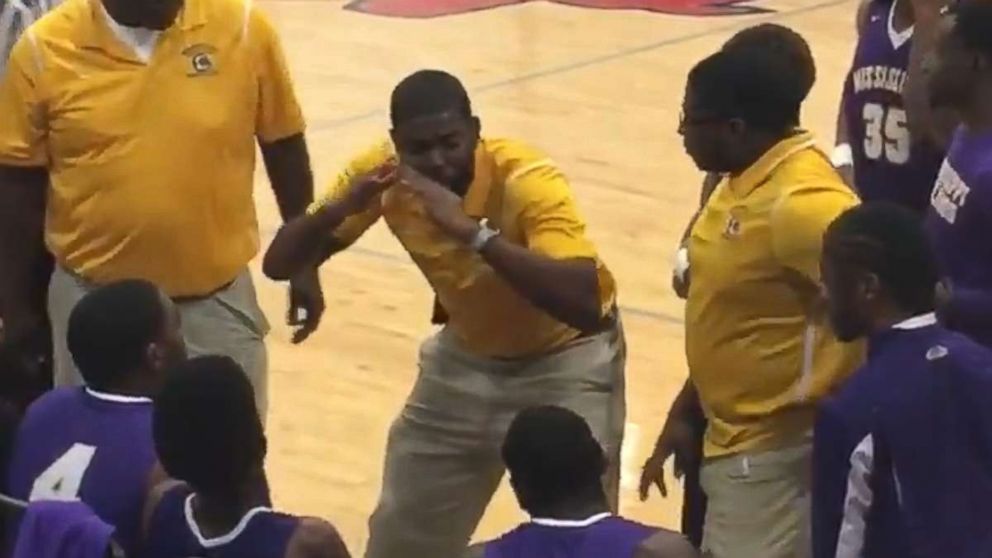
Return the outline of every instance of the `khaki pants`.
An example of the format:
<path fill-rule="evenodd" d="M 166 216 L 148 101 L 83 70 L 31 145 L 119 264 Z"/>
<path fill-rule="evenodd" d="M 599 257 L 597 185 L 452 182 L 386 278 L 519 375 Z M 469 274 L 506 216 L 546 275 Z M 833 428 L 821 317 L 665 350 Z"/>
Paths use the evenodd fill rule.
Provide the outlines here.
<path fill-rule="evenodd" d="M 811 446 L 807 444 L 786 449 L 748 454 L 742 454 L 706 460 L 701 470 L 701 483 L 708 500 L 703 533 L 703 556 L 713 558 L 807 558 L 811 557 L 810 518 Z"/>
<path fill-rule="evenodd" d="M 270 327 L 258 305 L 250 272 L 246 268 L 230 285 L 208 297 L 177 302 L 182 322 L 182 332 L 190 356 L 217 354 L 230 356 L 244 368 L 254 388 L 260 416 L 264 419 L 267 407 L 267 356 L 264 339 Z M 68 351 L 66 338 L 69 316 L 76 303 L 94 286 L 60 266 L 56 266 L 50 283 L 48 295 L 48 309 L 52 327 L 53 340 L 54 382 L 56 386 L 79 385 L 82 379 Z"/>
<path fill-rule="evenodd" d="M 460 349 L 450 333 L 442 330 L 421 345 L 419 376 L 405 406 L 391 428 L 387 444 L 380 502 L 370 520 L 370 537 L 365 558 L 454 558 L 462 555 L 505 471 L 499 452 L 508 426 L 518 412 L 530 406 L 553 404 L 572 409 L 585 418 L 610 459 L 610 470 L 605 483 L 610 496 L 615 503 L 619 486 L 619 459 L 625 418 L 624 383 L 625 343 L 620 327 L 577 340 L 557 352 L 525 360 L 494 360 L 471 355 Z"/>

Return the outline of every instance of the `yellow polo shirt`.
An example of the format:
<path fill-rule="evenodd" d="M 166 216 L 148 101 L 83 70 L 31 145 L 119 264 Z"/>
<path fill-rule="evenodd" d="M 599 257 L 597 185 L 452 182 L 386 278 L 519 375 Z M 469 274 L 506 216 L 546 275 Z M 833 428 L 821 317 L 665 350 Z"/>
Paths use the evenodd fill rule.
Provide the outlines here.
<path fill-rule="evenodd" d="M 14 48 L 0 90 L 0 165 L 48 167 L 50 174 L 45 232 L 47 245 L 61 264 L 89 280 L 101 283 L 128 277 L 151 279 L 172 296 L 205 295 L 232 280 L 258 251 L 259 242 L 253 196 L 256 138 L 266 143 L 301 133 L 305 127 L 276 34 L 270 23 L 249 0 L 188 0 L 174 25 L 162 33 L 147 64 L 113 34 L 99 0 L 67 0 L 28 29 Z"/>
<path fill-rule="evenodd" d="M 811 430 L 816 403 L 842 381 L 861 360 L 861 346 L 840 344 L 833 336 L 819 306 L 819 262 L 823 232 L 840 213 L 859 202 L 855 194 L 847 187 L 807 132 L 799 132 L 775 146 L 746 171 L 719 184 L 702 211 L 691 232 L 689 251 L 692 279 L 685 310 L 686 344 L 689 370 L 709 423 L 703 452 L 710 457 L 739 452 L 778 449 L 803 440 Z"/>
<path fill-rule="evenodd" d="M 448 326 L 467 350 L 482 356 L 516 358 L 553 350 L 576 338 L 580 333 L 553 318 L 524 299 L 473 251 L 439 230 L 427 217 L 419 198 L 400 182 L 384 192 L 365 212 L 348 219 L 333 232 L 335 239 L 350 245 L 381 216 L 411 256 L 435 291 L 449 318 Z M 612 275 L 598 257 L 596 250 L 585 234 L 585 224 L 579 214 L 567 180 L 552 160 L 542 153 L 519 142 L 501 139 L 482 139 L 475 153 L 475 177 L 464 198 L 463 207 L 469 216 L 489 219 L 491 226 L 500 230 L 504 239 L 555 259 L 588 258 L 597 263 L 601 306 L 604 317 L 614 306 L 616 288 Z M 346 195 L 354 177 L 367 173 L 395 157 L 392 143 L 384 142 L 357 156 L 334 181 L 323 198 L 317 201 L 311 210 Z"/>

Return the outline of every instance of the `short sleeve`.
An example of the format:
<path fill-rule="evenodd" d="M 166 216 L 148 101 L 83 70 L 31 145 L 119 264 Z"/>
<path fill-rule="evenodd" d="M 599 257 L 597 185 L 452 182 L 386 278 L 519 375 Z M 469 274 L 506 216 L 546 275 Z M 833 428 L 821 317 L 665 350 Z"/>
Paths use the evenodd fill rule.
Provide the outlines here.
<path fill-rule="evenodd" d="M 269 19 L 257 8 L 252 8 L 249 18 L 250 38 L 255 46 L 258 87 L 258 103 L 256 115 L 256 135 L 262 143 L 271 143 L 303 132 L 305 127 L 302 111 L 298 102 L 279 38 Z"/>
<path fill-rule="evenodd" d="M 37 51 L 30 36 L 26 33 L 14 46 L 7 67 L 6 73 L 0 76 L 0 116 L 0 164 L 12 166 L 29 167 L 46 167 L 48 162 L 47 139 L 47 111 L 39 89 L 41 62 L 41 53 Z"/>
<path fill-rule="evenodd" d="M 307 213 L 312 214 L 324 206 L 345 199 L 349 193 L 355 178 L 371 172 L 392 160 L 394 156 L 391 144 L 387 142 L 382 142 L 355 157 L 346 165 L 345 169 L 335 176 L 325 191 L 308 209 Z M 346 245 L 353 243 L 378 220 L 382 213 L 382 206 L 381 199 L 373 201 L 366 210 L 347 219 L 333 231 L 334 238 Z"/>
<path fill-rule="evenodd" d="M 592 243 L 585 237 L 585 224 L 578 212 L 576 203 L 567 180 L 558 168 L 549 159 L 530 165 L 525 165 L 524 170 L 510 173 L 507 183 L 506 203 L 512 205 L 508 209 L 516 215 L 529 249 L 555 259 L 590 258 L 595 259 L 597 255 Z"/>
<path fill-rule="evenodd" d="M 819 265 L 824 234 L 828 226 L 844 211 L 858 204 L 858 199 L 854 193 L 842 186 L 812 186 L 798 188 L 785 193 L 777 202 L 771 213 L 771 230 L 774 255 L 780 264 L 795 271 L 815 283 L 820 283 Z"/>

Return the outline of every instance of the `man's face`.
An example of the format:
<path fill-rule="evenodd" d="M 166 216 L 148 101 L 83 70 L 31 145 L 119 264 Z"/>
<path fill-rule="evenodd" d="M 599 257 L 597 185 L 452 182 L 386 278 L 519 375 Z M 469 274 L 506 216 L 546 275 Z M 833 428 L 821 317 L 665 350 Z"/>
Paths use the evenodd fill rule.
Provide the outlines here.
<path fill-rule="evenodd" d="M 855 271 L 851 266 L 841 263 L 831 254 L 832 250 L 825 246 L 821 258 L 821 275 L 824 295 L 827 302 L 829 320 L 837 338 L 845 342 L 851 342 L 864 336 L 869 332 L 870 326 L 866 311 L 869 301 L 867 295 L 866 273 Z"/>
<path fill-rule="evenodd" d="M 923 70 L 927 78 L 931 106 L 953 108 L 966 106 L 976 87 L 983 58 L 974 52 L 969 51 L 953 31 L 956 19 L 953 15 L 944 17 L 938 27 L 935 47 L 925 59 L 923 63 Z"/>
<path fill-rule="evenodd" d="M 425 176 L 447 187 L 461 196 L 465 193 L 474 176 L 474 156 L 479 137 L 480 126 L 478 119 L 453 112 L 417 117 L 402 123 L 392 130 L 391 135 L 401 163 L 411 167 Z"/>
<path fill-rule="evenodd" d="M 702 106 L 694 94 L 691 87 L 687 85 L 678 131 L 683 138 L 684 149 L 700 170 L 707 172 L 728 172 L 733 169 L 728 168 L 727 147 L 732 140 L 732 124 L 724 118 L 717 116 L 715 112 Z"/>
<path fill-rule="evenodd" d="M 175 21 L 184 4 L 184 0 L 129 0 L 134 3 L 134 8 L 140 12 L 140 18 L 144 27 L 156 30 L 164 30 L 170 27 Z"/>

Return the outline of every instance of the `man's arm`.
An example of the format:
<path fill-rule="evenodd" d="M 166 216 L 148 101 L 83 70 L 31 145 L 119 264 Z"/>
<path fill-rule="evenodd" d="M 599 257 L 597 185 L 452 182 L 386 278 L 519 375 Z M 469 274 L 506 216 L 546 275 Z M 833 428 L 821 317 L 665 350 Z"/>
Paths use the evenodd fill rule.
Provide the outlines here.
<path fill-rule="evenodd" d="M 46 262 L 43 234 L 48 173 L 45 169 L 36 167 L 20 168 L 0 165 L 0 270 L 0 316 L 3 320 L 6 340 L 15 343 L 23 340 L 44 323 L 44 308 L 37 302 L 45 300 L 42 291 L 45 284 L 39 283 L 39 270 Z"/>
<path fill-rule="evenodd" d="M 597 264 L 595 260 L 586 258 L 554 259 L 497 237 L 489 241 L 480 252 L 484 260 L 523 297 L 555 318 L 580 331 L 593 331 L 602 321 Z"/>
<path fill-rule="evenodd" d="M 592 331 L 602 323 L 604 308 L 601 302 L 597 260 L 591 246 L 582 236 L 582 225 L 575 213 L 574 206 L 557 170 L 549 166 L 533 169 L 528 178 L 521 178 L 513 187 L 514 197 L 503 202 L 516 205 L 510 211 L 516 213 L 526 236 L 527 246 L 519 246 L 498 236 L 491 239 L 480 250 L 481 256 L 506 282 L 524 298 L 556 319 L 580 331 Z M 471 244 L 480 230 L 480 225 L 463 211 L 461 198 L 448 189 L 408 167 L 401 167 L 400 177 L 420 198 L 430 219 L 449 235 L 467 245 Z"/>
<path fill-rule="evenodd" d="M 844 503 L 850 466 L 847 436 L 847 430 L 843 422 L 835 415 L 835 411 L 828 404 L 822 406 L 818 413 L 814 429 L 812 468 L 812 537 L 814 558 L 835 558 L 837 545 L 844 509 Z"/>
<path fill-rule="evenodd" d="M 313 178 L 305 138 L 301 132 L 286 138 L 269 143 L 259 142 L 267 173 L 272 186 L 282 219 L 286 222 L 304 213 L 314 200 Z"/>
<path fill-rule="evenodd" d="M 335 528 L 324 520 L 313 518 L 303 518 L 290 540 L 286 552 L 285 558 L 350 558 L 350 554 L 344 542 Z"/>
<path fill-rule="evenodd" d="M 941 11 L 946 2 L 942 0 L 912 0 L 915 21 L 906 79 L 903 91 L 904 102 L 907 112 L 907 125 L 914 141 L 928 141 L 945 151 L 958 121 L 952 111 L 945 109 L 935 109 L 930 102 L 927 74 L 924 70 L 925 61 L 935 48 L 938 29 L 941 18 Z"/>
<path fill-rule="evenodd" d="M 263 260 L 263 274 L 274 280 L 285 280 L 303 271 L 314 269 L 329 257 L 354 242 L 380 215 L 379 195 L 393 183 L 390 166 L 381 164 L 371 172 L 356 176 L 355 169 L 366 166 L 367 160 L 358 165 L 353 164 L 351 169 L 340 174 L 331 190 L 319 204 L 313 206 L 310 211 L 291 220 L 280 228 L 265 254 Z"/>

